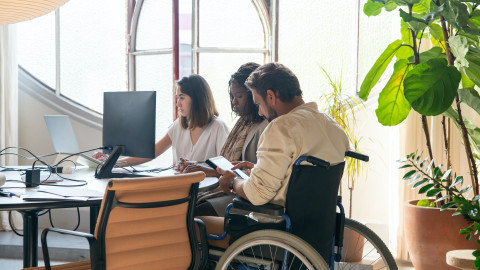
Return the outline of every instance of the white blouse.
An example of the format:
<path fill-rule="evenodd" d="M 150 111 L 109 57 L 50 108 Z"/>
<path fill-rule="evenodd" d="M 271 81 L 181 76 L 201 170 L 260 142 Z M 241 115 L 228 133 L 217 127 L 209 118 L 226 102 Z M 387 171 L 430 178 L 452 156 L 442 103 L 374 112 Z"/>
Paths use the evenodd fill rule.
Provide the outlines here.
<path fill-rule="evenodd" d="M 195 145 L 192 144 L 190 133 L 190 129 L 183 129 L 178 119 L 169 127 L 168 134 L 172 142 L 173 162 L 178 162 L 180 157 L 195 161 L 204 161 L 209 158 L 219 156 L 222 148 L 229 134 L 230 130 L 224 121 L 216 117 L 206 126 Z"/>

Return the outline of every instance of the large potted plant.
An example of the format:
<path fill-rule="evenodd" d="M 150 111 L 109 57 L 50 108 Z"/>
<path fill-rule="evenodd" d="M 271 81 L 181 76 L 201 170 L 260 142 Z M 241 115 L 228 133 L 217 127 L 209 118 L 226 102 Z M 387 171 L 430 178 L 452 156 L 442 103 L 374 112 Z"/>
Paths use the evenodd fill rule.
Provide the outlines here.
<path fill-rule="evenodd" d="M 477 220 L 478 211 L 465 214 L 472 205 L 477 205 L 479 191 L 477 166 L 475 157 L 480 149 L 480 129 L 467 119 L 462 111 L 465 105 L 472 108 L 474 112 L 480 114 L 480 97 L 474 87 L 480 86 L 480 50 L 479 46 L 480 24 L 480 12 L 478 8 L 480 1 L 475 0 L 369 0 L 364 7 L 364 13 L 369 16 L 375 16 L 384 11 L 390 12 L 395 11 L 399 13 L 401 26 L 401 39 L 392 42 L 379 57 L 363 81 L 359 93 L 360 98 L 367 99 L 371 90 L 377 83 L 394 58 L 393 73 L 379 95 L 376 113 L 379 123 L 388 126 L 394 126 L 404 121 L 412 109 L 421 114 L 422 126 L 425 135 L 429 169 L 421 173 L 422 167 L 415 167 L 409 171 L 405 178 L 428 197 L 434 198 L 435 204 L 443 209 L 457 206 L 457 213 L 461 213 L 466 220 L 473 221 Z M 459 129 L 467 158 L 473 193 L 471 197 L 464 197 L 465 189 L 455 191 L 448 188 L 454 184 L 458 185 L 456 176 L 449 170 L 453 161 L 450 156 L 450 145 L 447 131 L 448 119 Z M 442 117 L 443 132 L 445 145 L 446 165 L 446 173 L 437 178 L 442 170 L 441 165 L 435 166 L 428 125 L 427 116 Z M 415 269 L 433 269 L 423 265 L 417 259 L 427 255 L 412 254 L 412 243 L 407 243 Z M 426 250 L 426 254 L 442 250 L 436 255 L 444 262 L 444 250 L 437 245 L 433 250 Z M 414 162 L 425 165 L 420 155 L 408 155 L 407 160 L 414 158 Z M 421 51 L 421 42 L 430 42 L 433 47 L 429 50 Z M 469 229 L 462 231 L 468 234 L 477 223 L 470 223 Z M 428 232 L 428 228 L 416 228 L 415 232 Z M 424 227 L 439 222 L 431 219 Z M 447 249 L 458 249 L 451 244 Z M 441 269 L 439 265 L 434 265 L 435 269 Z"/>

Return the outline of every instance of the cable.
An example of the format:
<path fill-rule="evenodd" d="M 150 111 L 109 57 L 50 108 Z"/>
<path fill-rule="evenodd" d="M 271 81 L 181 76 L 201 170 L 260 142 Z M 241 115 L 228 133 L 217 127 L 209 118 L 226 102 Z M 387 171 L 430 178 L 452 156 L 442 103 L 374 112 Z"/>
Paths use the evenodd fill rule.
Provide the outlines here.
<path fill-rule="evenodd" d="M 79 207 L 77 207 L 77 224 L 75 228 L 74 227 L 73 231 L 76 231 L 78 228 L 80 224 L 80 218 L 81 220 L 80 216 Z M 51 228 L 55 228 L 54 224 L 53 224 L 51 211 L 48 211 L 49 215 L 49 217 L 50 225 L 53 227 Z"/>
<path fill-rule="evenodd" d="M 17 235 L 21 237 L 23 237 L 23 234 L 20 234 L 17 230 L 12 220 L 12 211 L 9 211 L 9 224 L 13 232 Z"/>
<path fill-rule="evenodd" d="M 95 148 L 83 151 L 77 153 L 71 154 L 62 159 L 58 162 L 56 162 L 58 163 L 54 165 L 57 166 L 69 158 L 73 156 L 79 155 L 85 153 L 96 150 L 109 149 L 108 147 L 98 147 L 96 148 Z"/>

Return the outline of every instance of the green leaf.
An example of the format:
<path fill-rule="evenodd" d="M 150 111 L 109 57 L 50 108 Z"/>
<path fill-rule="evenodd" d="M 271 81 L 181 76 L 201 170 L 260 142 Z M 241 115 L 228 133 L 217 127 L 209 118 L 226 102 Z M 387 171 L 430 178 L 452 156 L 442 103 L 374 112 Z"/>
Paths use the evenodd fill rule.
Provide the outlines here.
<path fill-rule="evenodd" d="M 394 72 L 380 94 L 378 101 L 378 107 L 375 111 L 379 122 L 383 125 L 388 126 L 395 126 L 405 120 L 409 113 L 411 108 L 409 102 L 405 98 L 403 91 L 403 80 L 407 72 L 412 69 L 407 60 L 405 59 L 401 59 L 394 64 Z"/>
<path fill-rule="evenodd" d="M 470 139 L 470 142 L 479 153 L 480 151 L 480 128 L 479 128 L 469 121 L 468 119 L 464 118 L 463 120 L 466 128 Z M 452 119 L 458 129 L 461 130 L 461 128 L 459 124 L 459 118 L 458 114 L 454 109 L 450 107 L 442 114 Z"/>
<path fill-rule="evenodd" d="M 382 9 L 385 5 L 386 4 L 378 3 L 377 3 L 371 0 L 370 0 L 365 3 L 363 10 L 364 14 L 370 17 L 371 16 L 376 16 L 380 14 Z"/>
<path fill-rule="evenodd" d="M 445 4 L 445 9 L 443 13 L 444 18 L 448 21 L 447 22 L 454 26 L 455 28 L 459 30 L 463 30 L 463 28 L 467 26 L 469 18 L 468 8 L 465 4 L 455 1 L 446 1 Z"/>
<path fill-rule="evenodd" d="M 426 196 L 430 197 L 435 196 L 441 193 L 442 191 L 442 189 L 440 188 L 434 188 L 436 189 L 432 189 L 427 192 Z"/>
<path fill-rule="evenodd" d="M 419 167 L 420 165 L 420 168 L 424 168 L 423 167 L 428 160 L 428 157 L 427 157 L 420 163 Z"/>
<path fill-rule="evenodd" d="M 431 184 L 428 184 L 424 186 L 421 188 L 420 189 L 418 192 L 420 194 L 422 194 L 426 192 L 432 188 L 435 184 L 433 183 L 429 183 Z"/>
<path fill-rule="evenodd" d="M 421 2 L 423 0 L 392 0 L 399 6 L 412 6 L 417 3 Z"/>
<path fill-rule="evenodd" d="M 424 16 L 422 18 L 428 26 L 429 25 L 433 22 L 433 21 L 437 19 L 444 10 L 445 8 L 445 4 L 442 4 L 437 8 Z"/>
<path fill-rule="evenodd" d="M 404 91 L 406 99 L 409 101 L 413 109 L 423 115 L 432 116 L 437 115 L 442 113 L 450 107 L 456 95 L 461 76 L 460 72 L 455 67 L 447 66 L 447 61 L 444 59 L 431 59 L 425 63 L 422 63 L 418 65 L 405 76 L 404 83 Z"/>
<path fill-rule="evenodd" d="M 391 61 L 396 52 L 401 46 L 403 42 L 400 40 L 396 40 L 390 44 L 380 56 L 367 74 L 361 86 L 358 94 L 360 98 L 366 100 L 371 90 L 376 84 L 380 78 Z"/>
<path fill-rule="evenodd" d="M 459 89 L 458 92 L 461 101 L 473 109 L 480 115 L 480 96 L 476 90 L 469 88 L 465 89 Z"/>
<path fill-rule="evenodd" d="M 473 82 L 469 77 L 468 79 L 468 75 L 467 77 L 464 72 L 461 72 L 462 78 L 461 77 L 462 86 L 465 88 L 473 88 L 475 86 L 475 82 Z"/>
<path fill-rule="evenodd" d="M 420 63 L 422 63 L 426 62 L 431 59 L 436 58 L 441 58 L 446 59 L 446 56 L 442 53 L 443 51 L 443 49 L 439 47 L 434 47 L 429 50 L 421 53 L 420 52 L 419 58 L 420 56 Z M 408 59 L 410 61 L 408 62 L 413 62 L 414 60 L 413 56 Z"/>
<path fill-rule="evenodd" d="M 422 13 L 420 14 L 426 13 L 430 10 L 430 6 L 431 0 L 421 0 L 420 2 L 414 5 L 413 6 L 412 11 L 415 13 Z"/>
<path fill-rule="evenodd" d="M 442 180 L 444 180 L 448 178 L 449 176 L 450 178 L 451 170 L 452 169 L 448 169 L 443 175 L 441 179 Z"/>
<path fill-rule="evenodd" d="M 454 65 L 458 68 L 468 68 L 469 64 L 465 57 L 467 57 L 466 56 L 468 52 L 468 42 L 466 38 L 461 36 L 451 36 L 449 39 L 449 44 L 451 48 L 451 50 L 456 59 Z"/>
<path fill-rule="evenodd" d="M 426 182 L 428 182 L 429 179 L 425 178 L 421 180 L 416 183 L 412 186 L 412 189 L 415 189 L 419 187 Z"/>
<path fill-rule="evenodd" d="M 428 174 L 432 168 L 434 161 L 433 159 L 432 159 L 429 164 L 426 171 Z"/>
<path fill-rule="evenodd" d="M 397 4 L 396 3 L 392 1 L 388 1 L 385 5 L 384 7 L 387 12 L 389 12 L 395 10 L 397 8 Z"/>
<path fill-rule="evenodd" d="M 413 177 L 413 175 L 418 171 L 414 170 L 412 170 L 406 173 L 405 174 L 403 177 L 404 180 L 407 180 Z"/>
<path fill-rule="evenodd" d="M 434 201 L 435 202 L 440 202 L 445 200 L 446 199 L 451 198 L 451 196 L 450 195 L 446 195 Z"/>
<path fill-rule="evenodd" d="M 457 176 L 454 181 L 449 187 L 450 188 L 452 188 L 459 184 L 461 184 L 459 185 L 463 184 L 463 176 Z"/>
<path fill-rule="evenodd" d="M 443 31 L 441 26 L 433 23 L 434 24 L 432 24 L 428 26 L 428 30 L 435 40 L 439 41 L 443 41 Z"/>
<path fill-rule="evenodd" d="M 475 257 L 479 257 L 480 255 L 480 250 L 476 250 L 474 251 L 473 251 L 472 255 Z"/>
<path fill-rule="evenodd" d="M 417 181 L 418 179 L 422 177 L 422 174 L 416 174 L 418 175 L 414 175 L 416 176 L 414 177 L 409 181 L 408 185 L 410 185 Z"/>
<path fill-rule="evenodd" d="M 430 207 L 430 201 L 427 199 L 421 199 L 423 200 L 419 200 L 417 203 L 417 206 Z"/>
<path fill-rule="evenodd" d="M 480 50 L 476 48 L 470 47 L 468 52 L 465 58 L 468 62 L 468 67 L 462 67 L 462 72 L 463 72 L 473 81 L 474 81 L 477 86 L 480 86 Z"/>
<path fill-rule="evenodd" d="M 450 208 L 455 205 L 457 204 L 454 202 L 449 202 L 441 206 L 440 210 L 443 211 Z"/>
<path fill-rule="evenodd" d="M 459 191 L 459 194 L 462 194 L 468 191 L 472 188 L 471 186 L 467 186 L 467 187 Z"/>
<path fill-rule="evenodd" d="M 402 9 L 399 9 L 400 15 L 400 16 L 410 27 L 412 29 L 416 32 L 418 32 L 426 28 L 428 25 L 427 21 L 421 18 L 418 18 L 411 15 L 406 12 Z"/>
<path fill-rule="evenodd" d="M 468 227 L 469 228 L 460 229 L 459 234 L 460 234 L 462 235 L 471 233 L 473 230 L 472 228 Z"/>
<path fill-rule="evenodd" d="M 404 165 L 398 168 L 399 169 L 408 168 L 413 166 L 409 164 L 405 164 L 407 165 Z"/>

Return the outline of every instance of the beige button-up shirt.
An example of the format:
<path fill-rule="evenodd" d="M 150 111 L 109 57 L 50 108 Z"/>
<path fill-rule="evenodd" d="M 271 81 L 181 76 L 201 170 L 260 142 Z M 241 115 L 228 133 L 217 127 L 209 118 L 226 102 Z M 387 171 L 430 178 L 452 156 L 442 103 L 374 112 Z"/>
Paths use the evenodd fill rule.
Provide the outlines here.
<path fill-rule="evenodd" d="M 260 138 L 257 153 L 257 163 L 250 176 L 243 188 L 250 202 L 257 206 L 268 202 L 284 206 L 288 184 L 293 165 L 298 156 L 309 155 L 329 161 L 333 165 L 343 161 L 345 153 L 349 148 L 349 144 L 347 136 L 337 123 L 327 115 L 319 111 L 316 103 L 312 102 L 297 107 L 288 113 L 273 120 L 266 128 Z"/>

